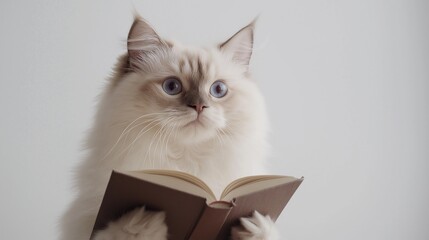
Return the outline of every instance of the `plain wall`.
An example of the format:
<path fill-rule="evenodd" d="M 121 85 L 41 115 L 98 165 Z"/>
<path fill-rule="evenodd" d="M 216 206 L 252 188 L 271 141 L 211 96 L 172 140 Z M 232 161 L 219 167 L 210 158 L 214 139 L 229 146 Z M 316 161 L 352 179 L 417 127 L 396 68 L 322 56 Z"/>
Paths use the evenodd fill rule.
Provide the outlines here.
<path fill-rule="evenodd" d="M 204 45 L 217 43 L 225 40 L 259 14 L 252 68 L 266 98 L 272 125 L 271 141 L 273 150 L 271 160 L 273 173 L 306 177 L 304 182 L 278 220 L 278 226 L 284 239 L 377 240 L 429 240 L 429 70 L 429 1 L 397 0 L 366 0 L 344 1 L 325 0 L 291 1 L 167 1 L 163 0 L 129 1 L 21 1 L 1 0 L 0 5 L 0 129 L 0 194 L 0 239 L 57 239 L 57 218 L 71 200 L 71 170 L 83 156 L 82 143 L 91 124 L 97 97 L 118 55 L 124 52 L 127 33 L 132 22 L 134 8 L 154 25 L 160 34 L 186 43 Z"/>

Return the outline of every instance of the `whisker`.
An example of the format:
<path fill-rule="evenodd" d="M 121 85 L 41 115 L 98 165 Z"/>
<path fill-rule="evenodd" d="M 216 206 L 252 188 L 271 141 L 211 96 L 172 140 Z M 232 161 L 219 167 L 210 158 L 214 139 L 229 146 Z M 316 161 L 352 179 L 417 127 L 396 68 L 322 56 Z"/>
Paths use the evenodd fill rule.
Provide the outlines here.
<path fill-rule="evenodd" d="M 155 150 L 157 149 L 158 145 L 159 142 L 160 144 L 160 159 L 158 160 L 163 160 L 163 154 L 162 154 L 165 149 L 161 148 L 164 146 L 162 144 L 165 140 L 167 133 L 168 130 L 167 125 L 168 125 L 173 122 L 174 122 L 174 118 L 171 118 L 164 124 L 163 128 L 163 132 L 162 130 L 161 135 L 159 138 L 158 142 L 157 142 Z M 165 147 L 167 147 L 166 145 Z"/>
<path fill-rule="evenodd" d="M 129 129 L 131 126 L 139 120 L 145 117 L 147 117 L 155 115 L 160 115 L 164 113 L 151 113 L 149 114 L 145 114 L 138 117 L 129 124 L 126 127 L 122 132 L 117 140 L 114 144 L 105 155 L 103 158 L 104 159 L 109 155 L 121 140 L 123 136 L 129 133 L 135 126 L 133 128 Z"/>
<path fill-rule="evenodd" d="M 178 125 L 179 125 L 178 123 L 173 121 L 173 126 L 170 130 L 167 137 L 165 144 L 165 154 L 164 158 L 167 159 L 168 157 L 168 145 L 171 138 L 172 133 L 175 132 L 176 132 L 177 135 Z"/>
<path fill-rule="evenodd" d="M 220 132 L 217 128 L 216 130 L 216 139 L 221 146 L 225 145 L 224 144 L 221 140 Z"/>
<path fill-rule="evenodd" d="M 166 152 L 167 154 L 166 148 L 167 150 L 167 145 L 165 144 L 168 134 L 171 130 L 172 129 L 168 127 L 166 127 L 162 134 L 162 136 L 160 138 L 160 149 L 159 154 L 160 159 L 158 160 L 165 162 L 166 158 Z M 170 121 L 168 124 L 172 123 L 174 121 Z M 167 124 L 165 125 L 167 126 Z"/>
<path fill-rule="evenodd" d="M 142 136 L 147 132 L 154 128 L 156 126 L 157 126 L 158 121 L 157 120 L 159 119 L 153 119 L 155 120 L 149 123 L 149 124 L 144 126 L 139 132 L 135 138 L 132 142 L 132 143 L 127 146 L 123 151 L 128 150 L 126 156 L 128 156 L 128 155 L 134 146 L 138 139 Z"/>
<path fill-rule="evenodd" d="M 226 128 L 222 128 L 224 129 L 219 129 L 221 133 L 221 136 L 228 138 L 228 141 L 231 142 L 232 142 L 232 138 L 230 136 L 230 131 Z"/>
<path fill-rule="evenodd" d="M 161 128 L 158 129 L 153 136 L 150 145 L 149 143 L 149 147 L 146 154 L 145 153 L 145 158 L 146 160 L 148 156 L 152 149 L 152 143 L 153 145 L 154 141 L 157 141 L 157 137 L 162 129 L 163 128 L 163 124 L 162 123 L 166 120 L 162 120 L 160 121 L 161 125 Z M 153 164 L 154 159 L 150 159 L 149 161 L 151 162 L 152 166 L 154 166 L 154 162 Z M 173 117 L 171 117 L 167 119 L 167 121 L 171 118 Z"/>

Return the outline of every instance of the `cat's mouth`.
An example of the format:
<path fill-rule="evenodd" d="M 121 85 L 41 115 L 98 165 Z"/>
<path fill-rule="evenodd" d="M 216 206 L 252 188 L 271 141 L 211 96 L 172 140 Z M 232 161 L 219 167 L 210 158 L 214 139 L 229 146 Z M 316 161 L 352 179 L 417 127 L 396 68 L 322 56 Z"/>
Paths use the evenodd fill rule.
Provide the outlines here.
<path fill-rule="evenodd" d="M 205 126 L 204 122 L 206 117 L 205 115 L 204 117 L 202 113 L 198 113 L 200 114 L 193 115 L 189 120 L 183 127 L 205 127 Z"/>
<path fill-rule="evenodd" d="M 179 130 L 183 140 L 189 143 L 196 143 L 206 141 L 216 136 L 216 129 L 218 126 L 217 122 L 212 120 L 210 113 L 200 114 L 199 115 L 193 114 L 188 114 L 184 116 L 183 121 Z"/>
<path fill-rule="evenodd" d="M 190 127 L 188 126 L 196 127 L 200 126 L 204 127 L 204 125 L 198 116 L 197 118 L 191 121 L 184 125 L 186 126 L 183 127 Z"/>

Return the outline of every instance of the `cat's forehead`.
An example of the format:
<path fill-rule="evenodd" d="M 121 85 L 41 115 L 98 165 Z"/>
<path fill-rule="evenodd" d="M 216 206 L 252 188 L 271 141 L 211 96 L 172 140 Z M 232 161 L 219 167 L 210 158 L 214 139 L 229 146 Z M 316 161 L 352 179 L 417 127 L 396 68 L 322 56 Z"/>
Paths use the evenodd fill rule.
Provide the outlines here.
<path fill-rule="evenodd" d="M 200 48 L 182 47 L 175 47 L 174 50 L 176 56 L 175 67 L 175 71 L 179 73 L 182 80 L 187 81 L 191 83 L 200 84 L 209 81 L 215 77 L 216 73 L 216 65 L 215 60 L 212 53 L 209 49 Z"/>

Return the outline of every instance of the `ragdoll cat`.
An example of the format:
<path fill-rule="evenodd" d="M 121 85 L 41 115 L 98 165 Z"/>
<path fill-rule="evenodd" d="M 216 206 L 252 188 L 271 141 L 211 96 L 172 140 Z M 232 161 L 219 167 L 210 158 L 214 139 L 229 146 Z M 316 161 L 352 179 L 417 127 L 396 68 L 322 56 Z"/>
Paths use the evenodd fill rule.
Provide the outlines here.
<path fill-rule="evenodd" d="M 267 151 L 266 135 L 267 123 L 264 101 L 255 83 L 249 78 L 248 67 L 253 45 L 253 23 L 246 26 L 225 42 L 212 48 L 198 48 L 183 46 L 178 43 L 162 39 L 145 20 L 136 18 L 130 30 L 127 43 L 128 53 L 119 58 L 114 75 L 103 93 L 93 128 L 88 141 L 89 157 L 77 168 L 76 185 L 79 194 L 62 218 L 62 240 L 88 240 L 112 170 L 169 169 L 182 171 L 195 175 L 204 181 L 219 195 L 225 186 L 233 180 L 244 176 L 265 173 L 264 161 Z M 147 211 L 142 207 L 126 214 L 119 219 L 110 223 L 106 229 L 98 232 L 93 239 L 102 240 L 148 239 L 153 240 L 167 240 L 168 228 L 164 221 L 165 213 Z M 256 212 L 251 216 L 241 219 L 241 226 L 234 228 L 231 233 L 233 239 L 277 239 L 277 233 L 270 218 Z"/>

